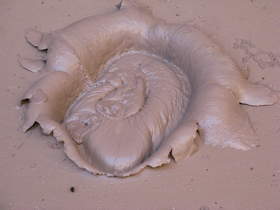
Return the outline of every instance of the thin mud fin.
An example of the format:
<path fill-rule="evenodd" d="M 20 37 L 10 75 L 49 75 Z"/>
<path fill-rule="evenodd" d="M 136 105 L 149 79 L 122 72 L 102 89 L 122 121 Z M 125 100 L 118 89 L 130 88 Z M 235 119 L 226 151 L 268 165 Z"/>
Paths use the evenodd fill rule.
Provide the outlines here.
<path fill-rule="evenodd" d="M 73 80 L 67 73 L 63 72 L 51 72 L 46 74 L 37 81 L 26 94 L 22 97 L 21 104 L 25 108 L 24 123 L 22 128 L 25 132 L 37 122 L 43 129 L 43 133 L 49 134 L 53 129 L 49 126 L 44 125 L 42 119 L 46 119 L 46 115 L 49 120 L 59 122 L 62 120 L 69 103 L 69 94 L 75 91 L 71 87 Z"/>
<path fill-rule="evenodd" d="M 198 134 L 198 124 L 197 124 L 193 122 L 184 122 L 177 128 L 176 129 L 161 146 L 153 155 L 147 162 L 146 164 L 151 167 L 158 167 L 168 163 L 173 159 L 173 160 L 178 161 L 186 157 L 190 156 L 198 150 L 200 142 L 200 137 Z"/>
<path fill-rule="evenodd" d="M 135 0 L 122 0 L 117 4 L 114 6 L 119 10 L 121 10 L 125 8 L 130 8 L 132 7 L 137 8 L 148 9 L 148 8 L 145 4 L 138 2 Z"/>
<path fill-rule="evenodd" d="M 39 49 L 40 50 L 47 50 L 49 45 L 50 45 L 51 39 L 51 34 L 46 34 L 34 29 L 28 29 L 25 34 L 25 38 L 29 44 L 30 43 L 33 46 Z"/>
<path fill-rule="evenodd" d="M 38 72 L 44 67 L 45 63 L 46 62 L 42 59 L 36 58 L 38 59 L 24 58 L 20 56 L 18 56 L 18 61 L 19 63 L 23 68 L 32 72 Z"/>
<path fill-rule="evenodd" d="M 178 161 L 186 157 L 188 157 L 195 153 L 198 150 L 200 142 L 200 137 L 198 134 L 198 124 L 194 123 L 183 123 L 180 127 L 175 130 L 173 134 L 169 137 L 171 142 L 172 142 L 171 145 L 172 149 L 170 154 L 175 161 Z"/>
<path fill-rule="evenodd" d="M 34 29 L 30 29 L 26 30 L 25 34 L 25 38 L 29 44 L 30 43 L 32 46 L 37 47 L 38 47 L 43 37 L 43 33 Z"/>
<path fill-rule="evenodd" d="M 219 85 L 212 85 L 212 84 L 204 87 L 192 100 L 187 115 L 191 119 L 199 123 L 199 132 L 202 139 L 204 139 L 206 144 L 223 147 L 229 147 L 242 150 L 248 150 L 258 144 L 258 138 L 247 113 L 242 108 L 239 103 L 238 99 L 234 93 L 229 89 Z"/>
<path fill-rule="evenodd" d="M 48 98 L 46 94 L 42 91 L 43 90 L 39 88 L 31 91 L 28 91 L 23 97 L 21 101 L 21 105 L 23 105 L 27 106 L 27 109 L 24 118 L 24 123 L 22 127 L 23 131 L 25 132 L 29 130 L 37 121 L 38 124 L 38 119 L 41 113 L 38 109 L 39 107 L 41 108 L 46 101 L 47 103 Z"/>
<path fill-rule="evenodd" d="M 117 4 L 115 6 L 119 11 L 123 6 L 123 0 L 122 0 Z"/>
<path fill-rule="evenodd" d="M 245 104 L 253 106 L 270 105 L 272 105 L 276 103 L 279 99 L 279 94 L 275 91 L 271 90 L 270 88 L 263 85 L 252 84 L 246 83 L 245 87 L 242 90 L 241 88 L 240 98 L 240 102 L 241 104 Z"/>
<path fill-rule="evenodd" d="M 119 10 L 126 8 L 127 8 L 131 7 L 136 6 L 136 7 L 140 5 L 134 0 L 122 0 L 116 5 L 114 6 Z"/>

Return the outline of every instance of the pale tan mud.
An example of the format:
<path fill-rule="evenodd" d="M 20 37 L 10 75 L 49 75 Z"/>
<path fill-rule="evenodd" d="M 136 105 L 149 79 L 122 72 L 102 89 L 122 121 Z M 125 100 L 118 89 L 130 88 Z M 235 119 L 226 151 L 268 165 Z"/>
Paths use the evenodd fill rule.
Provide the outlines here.
<path fill-rule="evenodd" d="M 276 157 L 278 153 L 278 106 L 250 108 L 246 106 L 241 107 L 249 113 L 252 124 L 255 129 L 258 139 L 256 148 L 247 152 L 241 152 L 237 150 L 213 148 L 206 146 L 201 146 L 200 150 L 188 159 L 183 159 L 175 164 L 153 170 L 144 170 L 141 174 L 123 180 L 115 179 L 99 178 L 83 172 L 65 158 L 61 146 L 48 136 L 43 136 L 38 128 L 30 131 L 25 137 L 19 128 L 21 123 L 18 118 L 20 112 L 16 112 L 13 104 L 17 104 L 19 98 L 38 75 L 23 71 L 15 61 L 18 53 L 24 56 L 34 53 L 29 47 L 24 45 L 23 32 L 27 27 L 38 25 L 39 31 L 51 31 L 69 24 L 88 15 L 112 12 L 112 6 L 117 2 L 98 2 L 91 8 L 92 2 L 75 3 L 63 2 L 28 2 L 24 4 L 10 1 L 1 4 L 6 5 L 1 8 L 3 18 L 1 22 L 1 43 L 3 47 L 1 51 L 2 76 L 2 105 L 4 109 L 0 112 L 2 117 L 1 178 L 0 186 L 1 192 L 0 207 L 4 209 L 154 209 L 277 209 L 279 205 L 279 161 Z M 152 1 L 147 3 L 152 9 L 156 16 L 175 23 L 187 21 L 199 25 L 201 30 L 208 34 L 241 66 L 242 58 L 245 54 L 246 65 L 250 67 L 249 79 L 271 87 L 274 91 L 278 89 L 278 77 L 277 60 L 270 61 L 271 55 L 277 56 L 277 47 L 279 32 L 276 26 L 278 2 L 269 1 L 264 3 L 256 1 L 242 1 L 226 2 L 214 1 L 210 4 L 203 2 Z M 239 44 L 241 51 L 234 47 L 235 42 L 242 39 L 254 44 L 254 48 L 248 49 L 273 54 L 263 55 L 250 51 L 254 56 L 247 60 L 248 52 Z M 31 8 L 39 11 L 41 18 L 36 19 L 30 10 Z M 38 91 L 36 100 L 45 101 L 45 95 Z M 35 67 L 40 68 L 41 62 L 36 62 Z M 140 106 L 132 109 L 133 114 Z"/>
<path fill-rule="evenodd" d="M 24 109 L 24 121 L 23 130 L 27 131 L 37 122 L 45 134 L 52 134 L 59 142 L 63 142 L 67 156 L 80 167 L 94 174 L 104 174 L 110 176 L 128 176 L 137 173 L 147 166 L 156 167 L 169 163 L 171 159 L 177 161 L 196 152 L 201 141 L 211 145 L 246 150 L 256 146 L 257 136 L 246 113 L 240 107 L 240 103 L 255 106 L 276 104 L 279 94 L 264 85 L 249 83 L 234 61 L 228 56 L 207 36 L 190 24 L 170 24 L 154 16 L 147 6 L 132 0 L 122 0 L 112 12 L 85 18 L 59 30 L 48 33 L 44 33 L 30 28 L 25 35 L 26 40 L 39 51 L 47 50 L 46 54 L 34 59 L 19 57 L 19 62 L 23 68 L 42 75 L 31 86 L 22 98 L 21 103 Z"/>

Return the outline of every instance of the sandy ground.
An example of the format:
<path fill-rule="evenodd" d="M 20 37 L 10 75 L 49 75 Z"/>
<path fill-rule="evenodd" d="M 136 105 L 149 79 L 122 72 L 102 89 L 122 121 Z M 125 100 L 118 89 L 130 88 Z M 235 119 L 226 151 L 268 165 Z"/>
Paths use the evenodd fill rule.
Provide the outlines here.
<path fill-rule="evenodd" d="M 20 111 L 17 107 L 18 100 L 36 76 L 22 69 L 17 62 L 17 55 L 22 54 L 31 57 L 37 52 L 24 41 L 24 30 L 33 26 L 43 31 L 55 30 L 83 17 L 112 10 L 116 0 L 99 1 L 95 0 L 25 0 L 0 0 L 0 96 L 1 100 L 0 121 L 0 210 L 7 210 L 82 210 L 97 209 L 176 210 L 280 210 L 280 162 L 279 157 L 280 149 L 279 132 L 280 104 L 268 107 L 244 107 L 249 113 L 259 138 L 259 147 L 248 152 L 204 146 L 193 156 L 178 163 L 157 169 L 147 169 L 139 175 L 124 179 L 100 177 L 93 176 L 81 170 L 65 157 L 61 145 L 56 144 L 54 138 L 42 135 L 38 127 L 25 134 L 20 130 L 21 122 Z M 280 91 L 279 79 L 280 75 L 280 21 L 279 16 L 280 2 L 276 0 L 227 0 L 145 0 L 156 15 L 172 22 L 189 22 L 195 24 L 214 38 L 234 59 L 241 66 L 250 71 L 250 80 L 271 86 Z"/>

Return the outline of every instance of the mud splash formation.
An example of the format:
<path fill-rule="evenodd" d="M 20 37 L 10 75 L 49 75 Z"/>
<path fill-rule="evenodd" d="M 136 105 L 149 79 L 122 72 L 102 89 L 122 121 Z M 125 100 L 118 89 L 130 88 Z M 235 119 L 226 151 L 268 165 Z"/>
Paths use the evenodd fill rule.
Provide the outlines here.
<path fill-rule="evenodd" d="M 37 59 L 19 59 L 23 67 L 39 74 L 39 78 L 33 84 L 22 99 L 24 111 L 24 131 L 28 130 L 35 122 L 39 123 L 44 133 L 53 135 L 59 141 L 64 142 L 65 154 L 80 167 L 96 175 L 119 176 L 127 176 L 137 173 L 147 166 L 156 167 L 169 163 L 173 159 L 177 161 L 197 151 L 200 142 L 225 147 L 247 150 L 255 145 L 256 136 L 247 115 L 240 107 L 240 103 L 256 106 L 261 105 L 273 105 L 277 100 L 277 95 L 267 87 L 249 83 L 234 62 L 219 49 L 208 37 L 192 26 L 181 24 L 169 24 L 153 16 L 149 10 L 130 1 L 122 1 L 112 13 L 85 18 L 62 29 L 47 34 L 34 30 L 27 30 L 26 37 L 28 42 L 42 52 Z"/>

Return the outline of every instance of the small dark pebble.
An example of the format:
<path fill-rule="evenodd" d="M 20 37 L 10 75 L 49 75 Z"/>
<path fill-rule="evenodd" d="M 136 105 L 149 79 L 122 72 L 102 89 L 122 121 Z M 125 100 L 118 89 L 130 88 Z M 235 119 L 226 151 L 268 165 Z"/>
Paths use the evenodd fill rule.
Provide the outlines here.
<path fill-rule="evenodd" d="M 42 6 L 44 4 L 46 3 L 43 1 L 41 1 Z"/>
<path fill-rule="evenodd" d="M 263 80 L 266 78 L 262 77 L 262 81 Z"/>
<path fill-rule="evenodd" d="M 208 168 L 206 168 L 205 171 L 208 171 Z"/>
<path fill-rule="evenodd" d="M 177 17 L 181 15 L 177 14 L 176 14 Z"/>
<path fill-rule="evenodd" d="M 255 169 L 252 167 L 249 169 L 252 171 Z"/>
<path fill-rule="evenodd" d="M 277 175 L 275 174 L 271 175 L 274 177 Z"/>
<path fill-rule="evenodd" d="M 73 187 L 70 187 L 70 190 L 73 194 L 75 191 L 75 187 L 71 186 Z"/>

